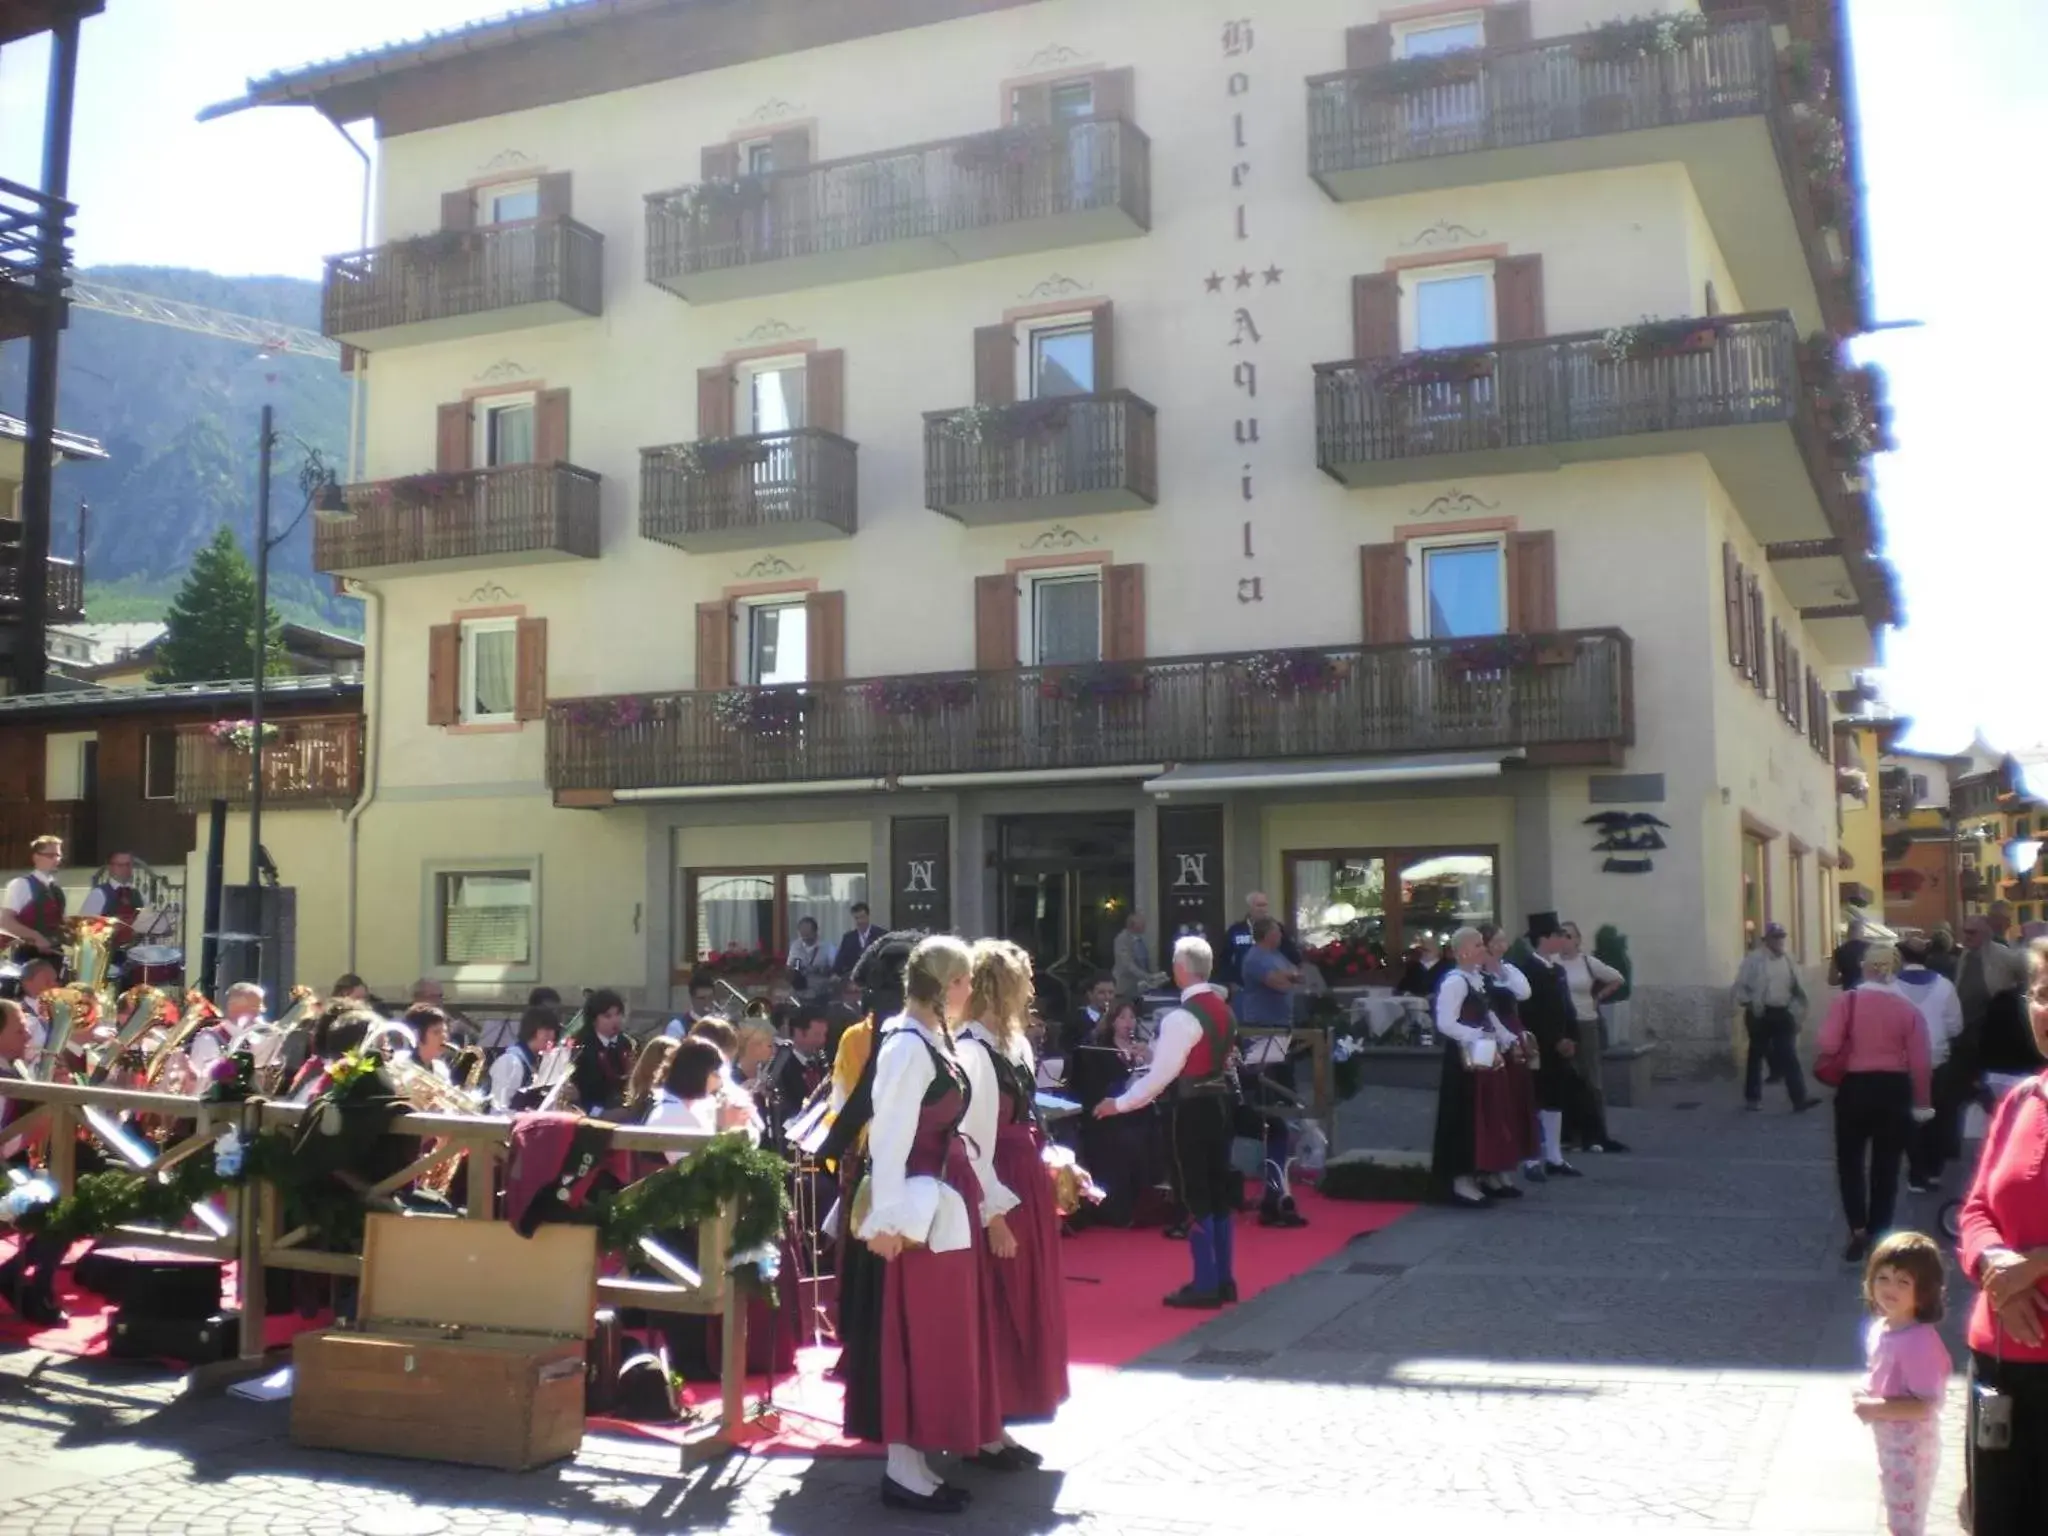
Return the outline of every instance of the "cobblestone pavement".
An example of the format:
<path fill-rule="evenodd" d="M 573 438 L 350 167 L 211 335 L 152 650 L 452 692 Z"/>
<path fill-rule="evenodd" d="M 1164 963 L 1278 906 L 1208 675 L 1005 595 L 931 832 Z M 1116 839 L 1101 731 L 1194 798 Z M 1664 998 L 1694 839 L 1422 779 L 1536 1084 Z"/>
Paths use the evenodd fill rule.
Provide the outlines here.
<path fill-rule="evenodd" d="M 1399 1533 L 1606 1536 L 1655 1531 L 1861 1536 L 1882 1530 L 1870 1438 L 1847 1411 L 1859 1346 L 1855 1274 L 1839 1261 L 1825 1113 L 1744 1115 L 1727 1087 L 1667 1093 L 1661 1107 L 1614 1113 L 1632 1155 L 1580 1158 L 1587 1175 L 1482 1213 L 1427 1210 L 1343 1250 L 1329 1263 L 1122 1372 L 1087 1374 L 1059 1424 L 1026 1436 L 1048 1454 L 1043 1474 L 978 1480 L 971 1513 L 950 1521 L 887 1517 L 873 1500 L 875 1462 L 742 1459 L 684 1476 L 666 1450 L 595 1441 L 573 1465 L 521 1476 L 301 1451 L 288 1444 L 284 1408 L 177 1394 L 177 1384 L 103 1365 L 0 1354 L 0 1536 L 282 1536 L 286 1533 L 554 1533 L 697 1528 L 823 1536 L 924 1528 L 1013 1533 L 1237 1533 L 1271 1525 Z M 1347 1144 L 1410 1146 L 1429 1117 L 1429 1096 L 1386 1091 L 1353 1102 Z M 1938 1509 L 1952 1510 L 1960 1480 L 1957 1388 Z M 1932 1201 L 1904 1214 L 1931 1224 Z"/>

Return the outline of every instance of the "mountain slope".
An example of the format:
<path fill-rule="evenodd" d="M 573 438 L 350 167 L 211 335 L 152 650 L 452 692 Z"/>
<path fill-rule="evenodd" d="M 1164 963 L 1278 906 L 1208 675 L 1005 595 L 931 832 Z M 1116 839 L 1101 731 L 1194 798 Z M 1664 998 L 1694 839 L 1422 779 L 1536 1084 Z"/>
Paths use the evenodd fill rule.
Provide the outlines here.
<path fill-rule="evenodd" d="M 245 344 L 91 311 L 74 311 L 61 353 L 59 421 L 65 428 L 99 438 L 112 456 L 106 464 L 64 464 L 56 478 L 52 551 L 66 556 L 76 550 L 79 502 L 90 504 L 86 546 L 89 617 L 102 622 L 160 617 L 196 552 L 224 522 L 251 548 L 255 519 L 259 411 L 264 402 L 273 405 L 281 434 L 271 497 L 273 536 L 300 514 L 297 436 L 340 465 L 348 422 L 348 384 L 332 362 L 296 356 L 264 356 Z M 310 328 L 319 324 L 319 285 L 297 278 L 233 277 L 173 268 L 106 267 L 82 274 L 102 284 Z M 272 555 L 272 594 L 283 616 L 332 628 L 360 630 L 360 603 L 333 596 L 331 581 L 312 573 L 310 517 L 299 525 Z M 14 343 L 0 353 L 0 410 L 22 413 L 27 345 Z"/>

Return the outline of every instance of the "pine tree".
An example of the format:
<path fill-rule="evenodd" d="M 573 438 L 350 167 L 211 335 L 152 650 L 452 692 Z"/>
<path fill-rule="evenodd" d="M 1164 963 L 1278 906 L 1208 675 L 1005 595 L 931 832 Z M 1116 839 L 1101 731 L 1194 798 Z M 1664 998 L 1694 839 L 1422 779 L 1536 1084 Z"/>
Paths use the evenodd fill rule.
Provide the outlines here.
<path fill-rule="evenodd" d="M 156 684 L 250 678 L 252 651 L 251 617 L 255 599 L 255 574 L 231 528 L 220 526 L 209 543 L 197 552 L 166 617 L 167 632 L 157 649 L 157 662 L 149 677 Z M 279 621 L 274 609 L 266 611 L 266 673 L 274 676 L 286 670 Z"/>

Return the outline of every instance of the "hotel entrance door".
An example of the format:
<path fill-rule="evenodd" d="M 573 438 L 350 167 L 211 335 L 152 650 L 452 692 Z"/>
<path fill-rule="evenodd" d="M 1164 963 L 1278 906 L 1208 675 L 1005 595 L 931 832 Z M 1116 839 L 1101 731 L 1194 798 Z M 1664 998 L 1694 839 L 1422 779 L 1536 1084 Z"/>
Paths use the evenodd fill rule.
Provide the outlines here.
<path fill-rule="evenodd" d="M 1031 953 L 1040 978 L 1041 1006 L 1063 1013 L 1090 977 L 1111 967 L 1115 934 L 1121 930 L 1135 897 L 1134 853 L 1135 821 L 1131 813 L 1007 817 L 999 823 L 999 883 L 1003 933 Z"/>

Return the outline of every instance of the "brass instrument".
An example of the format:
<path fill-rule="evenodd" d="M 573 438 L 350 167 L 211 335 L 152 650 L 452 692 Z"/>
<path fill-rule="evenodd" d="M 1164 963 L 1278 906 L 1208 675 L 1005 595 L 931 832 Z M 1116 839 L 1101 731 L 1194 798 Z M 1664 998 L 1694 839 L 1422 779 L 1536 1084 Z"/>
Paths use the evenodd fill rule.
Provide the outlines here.
<path fill-rule="evenodd" d="M 146 985 L 133 988 L 121 995 L 117 1007 L 118 1026 L 113 1040 L 91 1057 L 88 1081 L 97 1084 L 105 1081 L 126 1053 L 137 1047 L 152 1029 L 175 1024 L 178 1012 L 175 1004 L 162 990 Z"/>
<path fill-rule="evenodd" d="M 322 1007 L 321 1000 L 310 987 L 299 985 L 291 988 L 288 1004 L 283 1014 L 265 1030 L 253 1053 L 257 1062 L 257 1083 L 259 1091 L 266 1096 L 277 1096 L 287 1086 L 283 1077 L 292 1064 L 289 1049 L 291 1039 L 301 1035 L 310 1036 Z"/>
<path fill-rule="evenodd" d="M 64 946 L 66 966 L 74 988 L 95 994 L 107 994 L 112 970 L 111 951 L 115 924 L 108 918 L 80 916 L 68 919 L 65 925 L 68 941 Z"/>
<path fill-rule="evenodd" d="M 175 1024 L 166 1031 L 144 1065 L 141 1084 L 144 1089 L 153 1089 L 175 1056 L 183 1056 L 191 1038 L 203 1027 L 220 1019 L 219 1011 L 195 988 L 187 992 L 183 1014 Z"/>
<path fill-rule="evenodd" d="M 722 977 L 714 979 L 720 995 L 718 1010 L 728 1022 L 737 1025 L 745 1020 L 754 1001 L 744 992 Z"/>
<path fill-rule="evenodd" d="M 467 1092 L 447 1082 L 408 1051 L 398 1051 L 385 1060 L 383 1071 L 397 1093 L 416 1111 L 429 1114 L 479 1116 L 488 1112 L 488 1107 Z M 417 1189 L 445 1200 L 462 1165 L 462 1157 L 451 1157 L 415 1180 Z M 421 1147 L 423 1152 L 433 1152 L 445 1144 L 445 1139 Z"/>
<path fill-rule="evenodd" d="M 68 985 L 43 993 L 40 1002 L 46 1017 L 48 1032 L 42 1052 L 36 1063 L 35 1076 L 38 1081 L 53 1082 L 63 1067 L 64 1056 L 75 1038 L 82 1042 L 99 1021 L 100 1000 L 96 992 Z"/>

